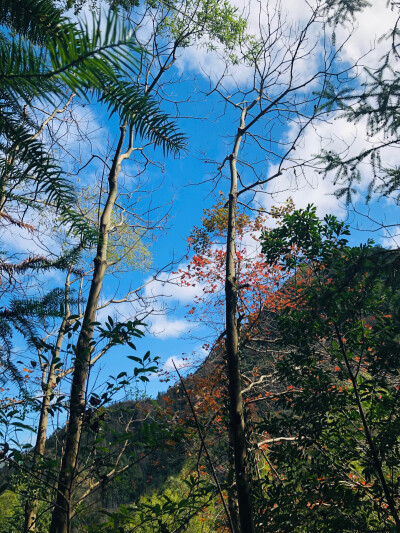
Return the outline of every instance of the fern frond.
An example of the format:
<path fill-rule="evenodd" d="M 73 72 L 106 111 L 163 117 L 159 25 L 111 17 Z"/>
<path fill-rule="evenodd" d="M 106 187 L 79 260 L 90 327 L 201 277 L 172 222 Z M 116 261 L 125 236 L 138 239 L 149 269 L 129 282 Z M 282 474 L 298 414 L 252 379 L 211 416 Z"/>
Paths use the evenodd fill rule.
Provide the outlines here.
<path fill-rule="evenodd" d="M 11 320 L 19 319 L 21 317 L 25 317 L 26 319 L 34 317 L 41 319 L 49 317 L 58 318 L 63 318 L 65 314 L 65 293 L 63 289 L 59 288 L 55 288 L 48 292 L 47 294 L 40 298 L 13 299 L 7 309 L 7 315 L 10 321 Z M 68 300 L 70 306 L 76 305 L 77 300 L 72 298 L 70 293 Z"/>
<path fill-rule="evenodd" d="M 63 20 L 61 11 L 55 7 L 51 0 L 0 0 L 0 24 L 4 26 L 9 30 L 25 38 L 35 44 L 42 45 L 47 41 L 50 35 L 54 35 L 59 29 L 60 24 Z"/>
<path fill-rule="evenodd" d="M 177 153 L 185 147 L 186 141 L 184 135 L 176 131 L 175 124 L 169 120 L 168 115 L 161 112 L 158 103 L 143 93 L 139 87 L 132 86 L 131 82 L 124 80 L 120 80 L 114 84 L 104 84 L 102 90 L 97 93 L 100 101 L 106 103 L 111 116 L 115 113 L 124 118 L 134 126 L 136 134 L 149 140 L 157 146 L 161 146 L 166 152 L 171 151 Z"/>
<path fill-rule="evenodd" d="M 20 100 L 28 104 L 33 97 L 54 103 L 54 98 L 67 90 L 75 92 L 85 99 L 90 91 L 107 104 L 110 114 L 117 113 L 124 119 L 128 117 L 134 123 L 137 133 L 162 146 L 165 151 L 178 151 L 184 147 L 184 137 L 176 131 L 176 125 L 160 112 L 158 104 L 131 82 L 130 78 L 137 72 L 139 56 L 144 52 L 115 12 L 110 12 L 105 22 L 105 29 L 102 18 L 93 18 L 91 24 L 81 21 L 78 26 L 68 23 L 61 16 L 56 31 L 49 36 L 43 47 L 35 46 L 18 36 L 10 39 L 2 35 L 0 39 L 0 60 L 4 66 L 0 77 L 0 88 L 8 102 L 18 105 Z M 41 4 L 41 0 L 31 0 L 29 4 L 38 8 Z M 10 2 L 5 2 L 11 10 Z"/>

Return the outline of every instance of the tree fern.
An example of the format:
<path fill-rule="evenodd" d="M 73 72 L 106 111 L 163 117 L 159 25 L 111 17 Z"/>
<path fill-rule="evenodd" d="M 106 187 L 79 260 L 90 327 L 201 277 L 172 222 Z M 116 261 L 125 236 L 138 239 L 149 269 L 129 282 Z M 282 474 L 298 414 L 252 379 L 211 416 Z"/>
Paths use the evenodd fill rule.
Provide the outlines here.
<path fill-rule="evenodd" d="M 22 106 L 30 103 L 32 98 L 36 98 L 54 103 L 54 98 L 66 93 L 67 90 L 73 91 L 86 98 L 90 90 L 100 99 L 106 101 L 111 113 L 116 112 L 124 119 L 132 117 L 140 132 L 150 132 L 155 137 L 161 125 L 170 132 L 166 137 L 163 131 L 157 140 L 167 150 L 180 150 L 183 146 L 183 139 L 167 116 L 159 112 L 158 104 L 138 89 L 130 80 L 137 71 L 140 48 L 131 34 L 116 13 L 111 12 L 105 21 L 94 17 L 90 24 L 83 22 L 73 25 L 60 15 L 54 30 L 57 10 L 49 15 L 49 3 L 42 0 L 28 0 L 24 2 L 0 1 L 0 21 L 5 21 L 11 31 L 16 32 L 20 29 L 22 33 L 2 34 L 0 40 L 0 57 L 3 67 L 0 79 L 0 89 L 7 101 Z M 54 29 L 46 34 L 38 29 L 34 31 L 29 23 L 12 25 L 21 9 L 23 21 L 26 17 L 26 12 L 33 13 L 40 19 L 40 8 L 46 7 L 44 18 L 51 17 L 49 27 Z M 132 92 L 132 96 L 127 98 L 128 86 Z M 34 40 L 30 41 L 30 35 L 33 31 Z M 40 46 L 36 44 L 38 40 L 42 41 Z M 117 99 L 113 106 L 113 97 Z"/>
<path fill-rule="evenodd" d="M 107 105 L 110 115 L 116 114 L 133 125 L 138 135 L 147 138 L 167 151 L 178 152 L 184 145 L 184 138 L 164 113 L 160 112 L 158 103 L 147 96 L 131 80 L 137 70 L 139 46 L 115 13 L 111 13 L 105 21 L 94 17 L 90 24 L 83 22 L 71 24 L 49 0 L 0 0 L 0 22 L 6 31 L 0 34 L 0 61 L 2 68 L 0 75 L 0 89 L 2 96 L 0 104 L 0 148 L 3 154 L 0 158 L 2 191 L 1 210 L 7 201 L 12 199 L 23 203 L 27 198 L 18 198 L 14 191 L 22 184 L 26 184 L 33 193 L 29 199 L 31 208 L 35 206 L 35 198 L 40 194 L 40 202 L 50 204 L 60 212 L 64 218 L 63 222 L 70 225 L 73 232 L 80 235 L 90 230 L 83 219 L 73 209 L 75 198 L 74 191 L 63 171 L 49 154 L 46 146 L 32 136 L 38 128 L 28 112 L 33 100 L 53 104 L 72 91 L 86 100 L 91 95 Z"/>
<path fill-rule="evenodd" d="M 16 278 L 25 274 L 53 269 L 71 269 L 85 244 L 96 242 L 96 231 L 76 209 L 75 190 L 68 177 L 38 134 L 40 127 L 31 111 L 37 103 L 54 106 L 73 93 L 82 99 L 99 101 L 106 107 L 110 116 L 114 114 L 134 128 L 136 135 L 146 138 L 166 152 L 177 152 L 184 147 L 184 139 L 168 116 L 160 111 L 158 103 L 144 93 L 143 89 L 134 83 L 139 66 L 138 59 L 144 55 L 135 39 L 114 11 L 104 19 L 94 17 L 91 21 L 70 22 L 51 0 L 0 0 L 0 220 L 22 227 L 27 226 L 17 215 L 30 210 L 41 210 L 50 206 L 58 222 L 75 235 L 80 245 L 52 260 L 44 256 L 29 256 L 17 263 L 2 253 L 0 257 L 0 277 L 3 281 L 2 290 L 3 295 Z M 11 363 L 12 345 L 11 340 L 13 331 L 18 331 L 32 348 L 39 347 L 40 341 L 35 322 L 51 316 L 56 319 L 62 316 L 63 307 L 59 292 L 51 291 L 41 299 L 26 298 L 15 300 L 8 293 L 8 299 L 0 310 L 0 366 L 18 381 L 18 371 Z M 17 213 L 6 213 L 10 205 Z"/>

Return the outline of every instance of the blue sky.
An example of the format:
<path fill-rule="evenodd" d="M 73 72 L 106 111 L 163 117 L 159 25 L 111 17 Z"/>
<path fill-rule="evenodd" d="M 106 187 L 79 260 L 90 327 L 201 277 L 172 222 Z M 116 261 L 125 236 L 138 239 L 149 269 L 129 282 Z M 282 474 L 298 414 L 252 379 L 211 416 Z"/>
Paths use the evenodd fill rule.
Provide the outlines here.
<path fill-rule="evenodd" d="M 188 137 L 187 151 L 178 158 L 164 158 L 161 152 L 147 149 L 146 153 L 156 164 L 143 169 L 142 163 L 126 162 L 121 176 L 122 192 L 134 192 L 135 213 L 144 212 L 150 205 L 153 215 L 169 213 L 164 228 L 153 232 L 154 240 L 149 246 L 153 264 L 147 272 L 136 272 L 130 268 L 123 273 L 107 276 L 103 291 L 103 301 L 111 298 L 120 299 L 128 291 L 150 281 L 156 271 L 173 261 L 174 265 L 158 274 L 158 280 L 147 284 L 141 294 L 147 298 L 159 295 L 151 305 L 159 311 L 145 319 L 150 329 L 137 344 L 138 356 L 150 350 L 153 356 L 157 355 L 168 370 L 172 370 L 171 357 L 179 363 L 185 356 L 198 363 L 206 354 L 202 348 L 204 341 L 212 342 L 216 335 L 212 329 L 189 322 L 186 313 L 200 287 L 183 288 L 170 273 L 186 265 L 187 238 L 194 225 L 200 225 L 203 210 L 214 204 L 220 190 L 226 193 L 228 185 L 226 177 L 217 182 L 213 181 L 216 165 L 211 161 L 221 163 L 231 148 L 239 117 L 239 111 L 225 105 L 220 93 L 206 94 L 222 73 L 224 67 L 219 54 L 199 45 L 183 50 L 177 63 L 166 76 L 169 99 L 180 100 L 178 126 Z M 298 208 L 314 202 L 320 216 L 330 212 L 348 220 L 354 230 L 352 243 L 357 244 L 371 236 L 378 242 L 390 246 L 396 245 L 395 239 L 380 232 L 369 233 L 376 228 L 369 218 L 350 212 L 333 195 L 335 188 L 329 178 L 325 180 L 311 167 L 302 176 L 290 170 L 259 192 L 256 203 L 268 209 L 272 205 L 281 205 L 290 195 Z M 84 103 L 75 101 L 71 115 L 66 114 L 67 123 L 57 122 L 52 131 L 61 138 L 60 147 L 55 147 L 67 168 L 71 171 L 83 166 L 93 155 L 107 157 L 118 133 L 118 123 L 115 117 L 109 119 L 104 108 L 94 102 Z M 378 0 L 358 19 L 354 33 L 341 52 L 338 68 L 344 68 L 370 51 L 359 63 L 358 72 L 363 77 L 362 65 L 375 66 L 386 46 L 375 39 L 390 28 L 392 15 L 384 0 Z M 341 150 L 351 145 L 349 153 L 355 153 L 369 142 L 379 142 L 367 137 L 365 124 L 351 125 L 344 118 L 336 117 L 309 128 L 297 146 L 296 159 L 310 159 L 323 148 Z M 356 209 L 378 221 L 397 223 L 397 208 L 388 200 L 374 201 L 366 207 L 363 200 L 371 169 L 366 165 Z M 121 371 L 132 372 L 133 363 L 125 357 L 131 351 L 124 347 L 111 351 L 92 372 L 92 383 L 100 382 L 109 374 L 117 375 Z M 231 68 L 230 75 L 220 87 L 222 94 L 238 98 L 234 91 L 250 88 L 251 72 L 245 65 L 240 64 Z M 265 151 L 260 151 L 256 142 L 248 142 L 243 153 L 247 162 L 254 163 L 263 176 L 273 173 L 277 158 L 269 158 Z M 308 45 L 312 51 L 305 61 L 299 63 L 299 76 L 307 76 L 320 66 L 320 26 L 312 30 Z M 3 236 L 3 242 L 17 253 L 35 252 L 43 246 L 22 233 Z M 77 187 L 97 184 L 103 173 L 103 163 L 96 156 L 79 176 Z M 99 318 L 114 317 L 133 318 L 140 308 L 122 302 L 100 311 Z M 281 3 L 293 19 L 294 24 L 303 24 L 307 17 L 306 3 L 301 0 L 286 0 Z M 283 121 L 276 121 L 273 130 L 273 141 L 285 142 L 293 135 L 294 127 Z M 260 17 L 255 8 L 249 15 L 249 30 L 257 34 Z M 56 273 L 42 280 L 49 288 L 63 283 L 62 274 Z M 146 391 L 153 395 L 168 386 L 152 378 Z M 350 28 L 338 28 L 336 43 L 345 42 Z M 49 228 L 44 240 L 47 248 L 54 249 L 54 241 Z M 174 115 L 177 107 L 164 100 L 162 108 Z M 393 150 L 385 154 L 389 163 L 397 161 L 397 152 Z M 19 359 L 28 359 L 25 348 L 19 340 Z M 252 181 L 251 169 L 243 169 L 243 181 Z M 255 131 L 263 136 L 264 121 Z M 140 178 L 143 182 L 139 187 L 138 170 L 143 171 Z M 243 1 L 237 0 L 238 7 L 243 9 Z M 392 228 L 392 235 L 397 234 L 397 228 Z M 309 91 L 316 90 L 318 86 L 311 86 Z M 38 220 L 42 228 L 46 221 Z M 79 123 L 80 132 L 73 119 Z M 126 197 L 120 203 L 126 205 Z"/>

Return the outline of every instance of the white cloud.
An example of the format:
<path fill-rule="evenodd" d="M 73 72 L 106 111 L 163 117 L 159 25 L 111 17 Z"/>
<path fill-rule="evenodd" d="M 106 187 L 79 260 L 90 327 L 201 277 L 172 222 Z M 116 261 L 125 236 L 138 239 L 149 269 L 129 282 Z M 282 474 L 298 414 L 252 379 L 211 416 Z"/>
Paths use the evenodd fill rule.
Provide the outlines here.
<path fill-rule="evenodd" d="M 107 122 L 102 115 L 102 111 L 98 104 L 90 104 L 74 99 L 66 112 L 61 115 L 57 115 L 44 131 L 42 140 L 54 149 L 54 157 L 62 162 L 64 169 L 75 173 L 77 168 L 85 165 L 90 159 L 93 154 L 105 154 L 106 150 L 114 141 L 114 136 L 109 131 Z M 84 184 L 91 183 L 94 179 L 94 172 L 104 167 L 100 159 L 94 158 L 86 170 L 85 175 L 80 177 Z"/>
<path fill-rule="evenodd" d="M 0 234 L 0 239 L 1 245 L 7 252 L 8 261 L 17 264 L 28 257 L 38 256 L 48 258 L 49 260 L 54 259 L 61 254 L 62 250 L 56 239 L 57 235 L 53 237 L 48 232 L 48 228 L 51 223 L 50 216 L 46 222 L 46 227 L 43 228 L 43 222 L 32 211 L 28 211 L 27 218 L 23 221 L 32 225 L 34 229 L 33 231 L 13 225 L 7 226 L 2 226 Z M 65 284 L 65 276 L 64 272 L 54 269 L 50 269 L 45 271 L 37 271 L 34 278 L 41 283 L 51 281 L 58 284 Z"/>
<path fill-rule="evenodd" d="M 332 212 L 339 216 L 344 216 L 347 208 L 333 195 L 340 185 L 334 185 L 333 181 L 335 174 L 334 170 L 325 180 L 317 170 L 323 166 L 315 160 L 315 156 L 323 150 L 329 150 L 341 154 L 343 158 L 347 159 L 357 155 L 364 150 L 380 144 L 381 140 L 378 136 L 372 137 L 368 135 L 366 121 L 361 121 L 356 124 L 349 122 L 343 117 L 339 117 L 334 120 L 327 122 L 323 122 L 307 129 L 301 141 L 296 147 L 296 161 L 310 161 L 309 167 L 305 166 L 302 170 L 293 171 L 290 163 L 286 164 L 287 169 L 266 188 L 267 196 L 260 202 L 268 209 L 271 205 L 282 203 L 289 197 L 292 197 L 297 208 L 304 208 L 310 203 L 316 204 L 319 217 Z M 373 176 L 373 171 L 367 158 L 364 164 L 358 165 L 361 172 L 361 182 L 356 186 L 357 190 L 354 199 L 365 198 L 367 188 Z M 382 156 L 386 166 L 394 165 L 398 159 L 398 149 L 391 147 L 382 150 Z M 294 128 L 287 131 L 285 140 L 289 139 L 295 135 Z M 277 168 L 272 165 L 268 170 L 270 175 L 273 175 Z"/>
<path fill-rule="evenodd" d="M 359 61 L 360 66 L 376 67 L 387 49 L 387 42 L 379 41 L 380 37 L 388 32 L 393 26 L 395 18 L 386 0 L 374 0 L 371 6 L 358 13 L 353 24 L 341 25 L 335 28 L 336 44 L 337 50 L 340 46 L 340 61 L 349 64 Z M 261 2 L 254 0 L 231 0 L 247 20 L 247 32 L 258 37 L 261 29 L 270 28 L 273 41 L 274 33 L 280 23 L 284 25 L 287 38 L 279 37 L 279 45 L 275 42 L 271 56 L 267 54 L 266 62 L 278 65 L 284 54 L 285 43 L 294 42 L 295 36 L 307 23 L 310 18 L 314 5 L 319 3 L 306 0 L 283 0 L 279 3 L 280 17 L 276 15 L 276 5 L 272 2 Z M 222 57 L 222 47 L 217 45 L 217 50 L 211 51 L 206 47 L 207 39 L 205 38 L 196 46 L 190 46 L 183 50 L 177 62 L 178 69 L 182 72 L 194 71 L 215 82 L 225 73 L 226 64 Z M 317 70 L 319 60 L 318 55 L 321 51 L 322 40 L 329 35 L 320 19 L 308 28 L 304 51 L 312 51 L 311 55 L 297 62 L 296 71 L 298 76 L 308 76 Z M 229 66 L 229 76 L 223 80 L 226 87 L 238 84 L 243 88 L 253 82 L 253 71 L 241 61 L 240 65 Z M 362 75 L 362 68 L 358 71 Z"/>
<path fill-rule="evenodd" d="M 121 302 L 119 303 L 111 303 L 104 307 L 100 309 L 97 313 L 96 320 L 103 322 L 107 320 L 108 316 L 121 320 L 125 321 L 134 319 L 138 317 L 139 311 L 132 302 Z M 103 298 L 101 304 L 103 305 L 113 297 L 109 298 Z"/>
<path fill-rule="evenodd" d="M 305 208 L 308 204 L 312 203 L 318 207 L 318 215 L 322 216 L 327 213 L 340 210 L 337 198 L 333 195 L 336 188 L 330 179 L 323 180 L 322 176 L 314 169 L 306 169 L 301 171 L 290 170 L 284 171 L 282 175 L 275 179 L 266 189 L 267 194 L 264 198 L 262 202 L 267 211 L 272 205 L 283 204 L 289 197 L 293 198 L 296 208 Z M 319 134 L 324 133 L 320 130 L 308 129 L 301 145 L 296 150 L 299 158 L 309 159 L 320 151 L 320 141 Z M 278 170 L 274 167 L 270 167 L 269 172 L 272 175 Z M 348 126 L 348 122 L 344 121 L 343 128 Z"/>
<path fill-rule="evenodd" d="M 174 373 L 176 378 L 174 363 L 178 370 L 183 369 L 187 371 L 192 372 L 201 365 L 209 354 L 209 350 L 207 350 L 202 346 L 198 346 L 188 355 L 182 354 L 178 356 L 176 355 L 169 356 L 163 364 L 159 375 L 163 377 L 166 376 L 173 379 Z"/>
<path fill-rule="evenodd" d="M 30 225 L 34 228 L 31 230 L 11 224 L 8 226 L 4 224 L 1 230 L 0 238 L 10 252 L 27 255 L 49 255 L 50 251 L 54 254 L 59 254 L 61 251 L 60 245 L 56 242 L 57 235 L 50 234 L 55 224 L 54 217 L 51 211 L 47 211 L 47 217 L 45 220 L 42 215 L 38 215 L 32 210 L 28 210 L 23 222 Z"/>
<path fill-rule="evenodd" d="M 154 335 L 162 339 L 171 338 L 178 338 L 183 334 L 189 331 L 189 329 L 193 327 L 191 323 L 184 319 L 171 319 L 165 314 L 160 314 L 156 315 L 151 315 L 147 321 L 151 324 L 150 328 L 150 332 Z"/>
<path fill-rule="evenodd" d="M 182 303 L 189 303 L 193 301 L 195 297 L 202 293 L 202 284 L 194 282 L 187 286 L 182 283 L 181 274 L 179 273 L 167 273 L 165 272 L 158 275 L 157 279 L 153 280 L 149 277 L 148 282 L 145 288 L 145 297 L 155 297 L 164 301 L 168 301 L 172 300 Z M 187 268 L 187 264 L 179 264 L 179 270 L 185 271 Z"/>
<path fill-rule="evenodd" d="M 44 255 L 43 247 L 37 242 L 32 238 L 32 233 L 26 229 L 13 226 L 12 230 L 8 229 L 2 232 L 1 237 L 2 245 L 6 245 L 9 251 L 15 253 L 22 253 L 25 255 Z"/>
<path fill-rule="evenodd" d="M 400 226 L 396 226 L 396 227 L 385 228 L 384 232 L 385 234 L 381 237 L 380 242 L 381 245 L 387 248 L 398 249 L 400 245 Z"/>
<path fill-rule="evenodd" d="M 98 312 L 97 317 L 98 321 L 105 321 L 109 315 L 123 320 L 132 319 L 132 317 L 142 317 L 143 322 L 147 324 L 149 332 L 160 339 L 177 338 L 186 333 L 195 326 L 190 322 L 183 318 L 172 318 L 172 310 L 176 313 L 180 303 L 185 303 L 192 302 L 195 296 L 201 293 L 201 285 L 186 287 L 180 283 L 181 274 L 161 273 L 156 280 L 149 278 L 143 292 L 143 299 L 133 302 L 111 303 Z M 110 300 L 119 298 L 116 294 L 104 296 L 102 300 L 103 304 Z"/>
<path fill-rule="evenodd" d="M 175 356 L 170 356 L 165 362 L 163 365 L 163 371 L 175 371 L 174 363 L 178 370 L 187 366 L 188 364 L 188 359 L 186 358 Z"/>
<path fill-rule="evenodd" d="M 343 60 L 351 62 L 365 56 L 361 63 L 371 68 L 376 67 L 384 53 L 387 52 L 388 44 L 385 40 L 379 42 L 380 37 L 389 32 L 393 26 L 395 21 L 395 17 L 393 12 L 388 5 L 387 0 L 373 0 L 370 6 L 366 8 L 361 12 L 357 14 L 354 22 L 355 26 L 353 33 L 343 48 L 341 55 Z M 351 28 L 348 24 L 347 27 L 339 26 L 336 31 L 339 42 L 345 40 Z"/>
<path fill-rule="evenodd" d="M 284 60 L 288 66 L 289 57 L 292 53 L 296 35 L 300 33 L 302 25 L 306 23 L 311 15 L 311 10 L 305 0 L 287 0 L 283 2 L 282 13 L 271 2 L 265 3 L 254 0 L 234 0 L 230 2 L 238 8 L 238 13 L 242 13 L 247 22 L 247 33 L 257 38 L 262 35 L 265 42 L 272 46 L 267 49 L 264 59 L 268 69 L 273 72 Z M 208 38 L 204 37 L 197 45 L 188 47 L 183 50 L 176 64 L 181 73 L 191 71 L 200 74 L 214 83 L 223 76 L 222 85 L 226 87 L 235 87 L 238 83 L 242 89 L 253 84 L 253 68 L 242 61 L 237 64 L 227 66 L 222 45 L 213 44 L 216 50 L 210 50 L 208 46 Z M 315 70 L 318 62 L 317 56 L 313 54 L 297 61 L 295 79 L 299 80 L 304 74 L 309 75 L 310 70 Z M 303 42 L 302 55 L 314 49 L 321 37 L 321 24 L 312 26 L 307 39 Z M 258 65 L 262 71 L 263 67 L 261 60 Z M 274 90 L 274 86 L 269 86 L 269 92 Z M 241 57 L 241 52 L 237 50 L 237 56 Z M 280 28 L 282 24 L 282 35 Z"/>
<path fill-rule="evenodd" d="M 169 316 L 166 312 L 159 308 L 148 314 L 135 303 L 125 302 L 121 303 L 112 303 L 98 311 L 96 319 L 100 322 L 104 322 L 110 316 L 117 320 L 125 321 L 131 319 L 140 318 L 141 313 L 146 316 L 141 319 L 147 326 L 149 333 L 161 339 L 177 338 L 195 327 L 190 322 L 182 318 L 174 318 Z"/>

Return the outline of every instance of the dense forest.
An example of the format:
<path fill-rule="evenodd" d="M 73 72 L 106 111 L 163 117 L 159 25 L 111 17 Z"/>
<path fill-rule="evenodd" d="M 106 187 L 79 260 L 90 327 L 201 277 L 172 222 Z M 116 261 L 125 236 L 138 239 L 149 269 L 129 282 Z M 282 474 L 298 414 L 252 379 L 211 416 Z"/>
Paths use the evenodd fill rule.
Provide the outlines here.
<path fill-rule="evenodd" d="M 400 532 L 400 262 L 397 213 L 400 196 L 400 3 L 394 0 L 0 0 L 0 298 L 0 533 L 119 533 Z"/>

